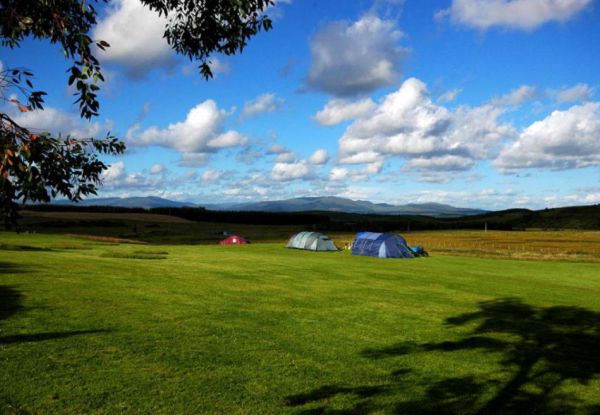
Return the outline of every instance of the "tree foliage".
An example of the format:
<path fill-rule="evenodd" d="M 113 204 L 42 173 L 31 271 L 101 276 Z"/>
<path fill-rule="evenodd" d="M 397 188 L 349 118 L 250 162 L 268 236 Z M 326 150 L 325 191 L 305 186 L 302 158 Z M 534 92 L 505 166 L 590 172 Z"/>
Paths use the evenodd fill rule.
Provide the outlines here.
<path fill-rule="evenodd" d="M 0 71 L 0 212 L 7 225 L 16 221 L 18 202 L 47 202 L 59 195 L 75 202 L 90 194 L 95 194 L 101 182 L 102 172 L 108 167 L 99 159 L 100 154 L 121 154 L 125 149 L 124 144 L 109 133 L 104 139 L 88 137 L 55 136 L 49 132 L 36 132 L 17 123 L 10 112 L 43 111 L 45 92 L 33 89 L 33 73 L 23 68 L 8 68 Z M 87 120 L 99 115 L 100 105 L 97 94 L 104 79 L 100 62 L 95 54 L 111 46 L 102 39 L 92 39 L 90 34 L 97 21 L 97 6 L 108 0 L 0 0 L 0 43 L 3 48 L 18 48 L 26 38 L 42 39 L 60 47 L 66 59 L 73 64 L 68 71 L 67 85 L 73 86 L 81 117 Z M 270 29 L 273 23 L 263 12 L 274 4 L 274 0 L 139 0 L 152 10 L 169 19 L 163 35 L 175 51 L 199 63 L 200 73 L 207 79 L 211 78 L 210 57 L 215 53 L 230 55 L 243 51 L 249 39 L 260 31 Z"/>

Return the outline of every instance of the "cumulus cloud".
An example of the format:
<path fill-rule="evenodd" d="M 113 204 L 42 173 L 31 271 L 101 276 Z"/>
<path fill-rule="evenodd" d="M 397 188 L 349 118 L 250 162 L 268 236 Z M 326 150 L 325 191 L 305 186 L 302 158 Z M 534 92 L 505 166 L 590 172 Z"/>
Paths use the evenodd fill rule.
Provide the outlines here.
<path fill-rule="evenodd" d="M 78 114 L 69 113 L 50 107 L 45 107 L 45 110 L 38 110 L 21 113 L 15 113 L 13 119 L 20 125 L 32 131 L 39 132 L 48 132 L 54 134 L 70 135 L 79 138 L 92 138 L 90 137 L 103 138 L 113 127 L 113 123 L 109 121 L 101 123 L 82 120 Z"/>
<path fill-rule="evenodd" d="M 273 155 L 274 154 L 280 154 L 282 153 L 289 152 L 283 145 L 279 144 L 273 144 L 275 145 L 271 146 L 267 152 L 267 154 Z"/>
<path fill-rule="evenodd" d="M 276 160 L 275 158 L 276 163 L 291 163 L 296 162 L 297 158 L 293 151 L 292 151 L 280 144 L 273 144 L 266 152 L 267 155 L 276 155 Z"/>
<path fill-rule="evenodd" d="M 367 164 L 363 168 L 359 169 L 353 169 L 345 167 L 336 166 L 331 169 L 328 177 L 330 181 L 337 182 L 344 181 L 348 179 L 355 181 L 361 181 L 366 179 L 372 176 L 380 173 L 383 167 L 383 162 L 379 161 Z"/>
<path fill-rule="evenodd" d="M 600 164 L 600 103 L 596 102 L 573 106 L 566 111 L 554 111 L 543 120 L 535 122 L 520 133 L 517 139 L 504 147 L 493 165 L 506 172 L 529 168 L 546 168 L 556 170 L 578 168 Z"/>
<path fill-rule="evenodd" d="M 121 191 L 128 190 L 146 190 L 161 187 L 163 182 L 161 178 L 148 176 L 141 173 L 128 173 L 124 161 L 120 161 L 110 165 L 102 174 L 101 178 L 103 183 L 103 189 L 110 190 L 117 190 Z"/>
<path fill-rule="evenodd" d="M 556 93 L 556 100 L 560 103 L 564 103 L 578 101 L 586 101 L 591 99 L 593 93 L 593 89 L 589 85 L 581 83 L 569 88 L 565 89 Z"/>
<path fill-rule="evenodd" d="M 271 175 L 274 180 L 281 181 L 288 181 L 311 178 L 313 174 L 309 165 L 304 161 L 301 161 L 293 163 L 275 163 L 275 164 L 271 172 Z"/>
<path fill-rule="evenodd" d="M 280 108 L 283 103 L 283 100 L 272 93 L 267 93 L 262 95 L 261 95 L 254 99 L 245 103 L 241 116 L 242 118 L 246 118 L 258 115 L 264 113 L 270 113 L 274 112 Z"/>
<path fill-rule="evenodd" d="M 154 126 L 141 131 L 139 125 L 132 128 L 127 134 L 127 142 L 134 146 L 160 146 L 174 149 L 183 153 L 182 164 L 187 165 L 200 165 L 206 163 L 206 154 L 215 152 L 221 149 L 243 146 L 248 142 L 248 138 L 234 130 L 224 131 L 224 124 L 230 113 L 219 108 L 213 100 L 207 100 L 193 107 L 188 113 L 184 121 L 173 123 L 164 128 Z"/>
<path fill-rule="evenodd" d="M 107 169 L 102 173 L 102 178 L 105 183 L 111 183 L 121 178 L 125 175 L 125 166 L 124 162 L 120 161 L 119 162 L 109 165 Z"/>
<path fill-rule="evenodd" d="M 138 0 L 112 0 L 106 16 L 98 22 L 93 34 L 94 39 L 107 41 L 111 46 L 97 56 L 104 62 L 115 63 L 126 69 L 126 73 L 131 77 L 136 78 L 142 77 L 155 68 L 168 68 L 174 66 L 175 60 L 174 53 L 163 36 L 168 19 L 160 16 L 155 12 L 146 7 Z"/>
<path fill-rule="evenodd" d="M 527 85 L 523 85 L 518 88 L 498 98 L 493 99 L 491 102 L 493 105 L 506 106 L 519 106 L 527 102 L 535 99 L 539 97 L 539 95 L 535 87 Z"/>
<path fill-rule="evenodd" d="M 563 22 L 572 18 L 591 4 L 593 0 L 453 0 L 450 8 L 438 12 L 435 17 L 442 18 L 448 17 L 455 23 L 482 30 L 488 29 L 492 27 L 501 27 L 524 30 L 532 30 L 548 22 Z"/>
<path fill-rule="evenodd" d="M 293 152 L 289 151 L 285 152 L 283 152 L 278 154 L 276 158 L 276 162 L 279 163 L 291 163 L 295 161 L 296 157 Z"/>
<path fill-rule="evenodd" d="M 318 149 L 309 157 L 308 162 L 311 164 L 318 165 L 322 165 L 327 163 L 329 159 L 329 155 L 325 149 Z"/>
<path fill-rule="evenodd" d="M 366 98 L 357 101 L 353 101 L 345 99 L 333 99 L 328 102 L 322 110 L 315 114 L 314 119 L 316 122 L 323 126 L 332 126 L 348 120 L 359 118 L 368 114 L 376 107 L 376 103 L 370 98 Z"/>
<path fill-rule="evenodd" d="M 346 179 L 349 177 L 350 171 L 348 168 L 340 167 L 333 167 L 330 172 L 329 175 L 329 179 L 333 181 L 341 181 Z"/>
<path fill-rule="evenodd" d="M 408 160 L 403 166 L 402 171 L 407 172 L 415 172 L 419 174 L 419 180 L 424 182 L 433 183 L 448 183 L 455 177 L 451 174 L 469 170 L 475 165 L 475 161 L 471 158 L 454 155 L 445 155 L 437 157 L 421 157 Z"/>
<path fill-rule="evenodd" d="M 453 171 L 462 171 L 470 169 L 474 164 L 474 160 L 470 158 L 453 155 L 443 155 L 445 156 L 427 158 L 421 157 L 412 159 L 406 162 L 403 168 L 406 171 L 414 170 L 421 171 L 440 171 L 444 172 Z"/>
<path fill-rule="evenodd" d="M 207 183 L 216 183 L 221 179 L 224 174 L 224 172 L 211 169 L 207 169 L 201 176 L 203 181 Z"/>
<path fill-rule="evenodd" d="M 381 87 L 392 84 L 399 78 L 400 64 L 408 51 L 398 45 L 402 35 L 401 31 L 397 29 L 395 22 L 390 20 L 383 20 L 371 14 L 364 16 L 356 22 L 334 22 L 327 25 L 314 36 L 311 41 L 312 64 L 305 83 L 309 88 L 323 91 L 336 96 L 352 96 L 373 91 Z"/>
<path fill-rule="evenodd" d="M 150 169 L 150 173 L 154 175 L 163 173 L 167 171 L 167 167 L 162 164 L 153 164 Z"/>
<path fill-rule="evenodd" d="M 346 130 L 339 141 L 340 163 L 345 164 L 355 164 L 381 162 L 387 157 L 398 156 L 408 160 L 415 159 L 411 165 L 423 171 L 427 166 L 435 171 L 445 167 L 454 172 L 459 167 L 467 169 L 473 166 L 475 161 L 490 157 L 500 140 L 515 135 L 513 127 L 498 121 L 503 112 L 502 108 L 487 104 L 477 107 L 460 107 L 452 111 L 442 106 L 433 103 L 424 83 L 417 79 L 412 78 L 405 81 L 397 91 L 385 96 L 377 108 L 368 116 L 353 122 Z"/>

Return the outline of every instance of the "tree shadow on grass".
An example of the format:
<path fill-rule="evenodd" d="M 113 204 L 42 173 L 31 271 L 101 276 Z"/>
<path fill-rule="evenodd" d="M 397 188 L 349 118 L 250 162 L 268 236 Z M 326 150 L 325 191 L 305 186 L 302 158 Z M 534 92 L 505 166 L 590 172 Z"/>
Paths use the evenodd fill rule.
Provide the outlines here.
<path fill-rule="evenodd" d="M 23 309 L 22 302 L 22 295 L 20 291 L 10 286 L 0 285 L 0 321 L 4 320 L 10 317 Z M 4 269 L 3 268 L 5 264 L 0 264 L 0 269 Z"/>
<path fill-rule="evenodd" d="M 447 328 L 467 327 L 471 331 L 461 339 L 434 343 L 399 343 L 386 348 L 365 350 L 360 354 L 367 359 L 385 359 L 412 354 L 446 353 L 472 351 L 476 358 L 497 360 L 501 370 L 495 373 L 445 377 L 440 373 L 440 378 L 416 386 L 421 392 L 410 393 L 411 400 L 402 399 L 402 392 L 408 386 L 403 377 L 407 369 L 402 369 L 392 377 L 393 381 L 371 395 L 363 397 L 352 408 L 338 409 L 327 406 L 327 400 L 335 395 L 320 395 L 314 391 L 304 395 L 312 398 L 302 401 L 288 397 L 288 406 L 320 405 L 314 413 L 331 414 L 373 413 L 379 411 L 398 414 L 510 414 L 600 414 L 600 406 L 583 401 L 572 393 L 567 392 L 563 386 L 587 385 L 600 376 L 600 313 L 577 307 L 538 307 L 526 304 L 514 297 L 480 303 L 477 311 L 446 319 Z M 316 389 L 335 391 L 331 386 Z M 346 388 L 341 388 L 337 394 L 344 393 Z"/>
<path fill-rule="evenodd" d="M 57 339 L 60 339 L 74 336 L 87 334 L 106 333 L 110 332 L 110 330 L 104 329 L 98 329 L 96 330 L 76 330 L 72 331 L 50 332 L 27 334 L 22 334 L 0 337 L 0 345 L 5 345 L 17 343 L 34 342 Z"/>
<path fill-rule="evenodd" d="M 111 330 L 101 329 L 96 329 L 92 330 L 80 330 L 68 331 L 50 332 L 27 334 L 21 334 L 5 336 L 0 336 L 0 345 L 4 345 L 27 342 L 33 342 L 64 338 L 79 335 L 99 333 L 109 332 Z M 21 311 L 25 309 L 23 305 L 23 296 L 21 292 L 13 287 L 4 285 L 0 285 L 0 322 L 9 318 Z"/>
<path fill-rule="evenodd" d="M 13 274 L 29 272 L 29 268 L 17 263 L 8 262 L 0 261 L 0 274 Z"/>
<path fill-rule="evenodd" d="M 49 248 L 43 247 L 38 247 L 26 245 L 3 244 L 0 244 L 0 251 L 22 251 L 45 252 L 52 252 L 53 250 Z"/>

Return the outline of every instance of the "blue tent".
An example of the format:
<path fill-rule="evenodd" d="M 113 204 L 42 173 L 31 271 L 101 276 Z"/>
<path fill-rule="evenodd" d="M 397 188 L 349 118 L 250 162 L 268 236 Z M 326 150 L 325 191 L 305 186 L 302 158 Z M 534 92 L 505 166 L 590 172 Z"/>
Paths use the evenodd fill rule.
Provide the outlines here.
<path fill-rule="evenodd" d="M 351 248 L 352 254 L 384 258 L 415 258 L 410 248 L 408 247 L 404 238 L 398 235 L 385 233 L 362 232 L 357 234 Z"/>

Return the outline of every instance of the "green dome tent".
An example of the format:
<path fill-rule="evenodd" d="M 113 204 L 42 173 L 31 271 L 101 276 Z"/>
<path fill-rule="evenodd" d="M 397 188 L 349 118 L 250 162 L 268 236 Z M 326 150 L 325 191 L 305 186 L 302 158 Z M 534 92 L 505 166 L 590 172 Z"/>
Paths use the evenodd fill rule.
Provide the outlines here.
<path fill-rule="evenodd" d="M 337 248 L 328 236 L 317 232 L 301 232 L 289 238 L 286 248 L 300 249 L 316 251 L 337 251 Z"/>

